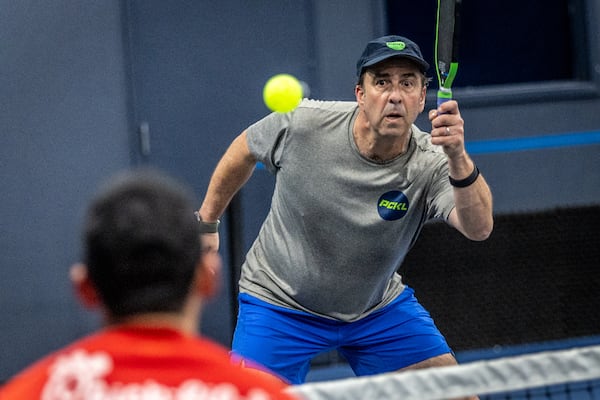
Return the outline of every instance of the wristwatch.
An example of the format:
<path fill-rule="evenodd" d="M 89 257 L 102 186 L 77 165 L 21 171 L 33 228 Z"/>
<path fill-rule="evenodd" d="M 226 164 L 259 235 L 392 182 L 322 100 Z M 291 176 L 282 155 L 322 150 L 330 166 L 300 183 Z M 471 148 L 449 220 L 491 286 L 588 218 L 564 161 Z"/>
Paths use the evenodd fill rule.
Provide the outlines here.
<path fill-rule="evenodd" d="M 220 221 L 218 218 L 216 222 L 204 222 L 201 217 L 199 212 L 197 210 L 194 214 L 200 224 L 201 229 L 200 230 L 202 234 L 207 233 L 217 233 L 219 227 Z"/>

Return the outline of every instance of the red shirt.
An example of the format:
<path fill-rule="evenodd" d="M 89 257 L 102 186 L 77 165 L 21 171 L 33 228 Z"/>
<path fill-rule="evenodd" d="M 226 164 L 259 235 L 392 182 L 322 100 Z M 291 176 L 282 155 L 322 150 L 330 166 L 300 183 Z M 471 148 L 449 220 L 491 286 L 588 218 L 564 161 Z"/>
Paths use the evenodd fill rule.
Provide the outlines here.
<path fill-rule="evenodd" d="M 118 399 L 137 400 L 246 399 L 253 400 L 284 399 L 289 400 L 294 398 L 282 390 L 289 385 L 277 378 L 263 372 L 233 364 L 226 349 L 210 340 L 199 337 L 188 337 L 172 329 L 146 328 L 129 326 L 107 329 L 82 339 L 40 360 L 8 381 L 0 390 L 0 400 L 42 399 L 47 400 L 103 400 Z"/>

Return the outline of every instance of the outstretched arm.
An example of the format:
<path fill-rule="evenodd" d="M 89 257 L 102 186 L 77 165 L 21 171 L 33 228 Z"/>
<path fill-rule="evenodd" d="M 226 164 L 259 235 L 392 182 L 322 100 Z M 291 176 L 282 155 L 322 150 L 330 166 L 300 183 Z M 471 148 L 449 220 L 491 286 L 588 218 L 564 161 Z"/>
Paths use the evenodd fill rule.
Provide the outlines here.
<path fill-rule="evenodd" d="M 448 222 L 470 240 L 486 240 L 492 232 L 493 226 L 492 197 L 491 192 L 483 176 L 477 173 L 475 164 L 466 152 L 464 141 L 464 122 L 461 117 L 456 101 L 448 101 L 440 106 L 439 109 L 430 111 L 429 115 L 432 125 L 432 143 L 443 146 L 444 151 L 448 157 L 449 175 L 459 186 L 453 186 L 455 204 L 455 208 L 451 211 Z"/>
<path fill-rule="evenodd" d="M 203 222 L 216 222 L 224 212 L 233 197 L 247 181 L 252 174 L 255 168 L 256 160 L 249 150 L 246 137 L 246 131 L 244 131 L 233 141 L 217 165 L 210 180 L 206 194 L 201 206 L 198 211 L 201 217 Z M 203 241 L 205 249 L 218 250 L 219 246 L 219 238 L 218 233 L 208 233 L 203 235 Z"/>

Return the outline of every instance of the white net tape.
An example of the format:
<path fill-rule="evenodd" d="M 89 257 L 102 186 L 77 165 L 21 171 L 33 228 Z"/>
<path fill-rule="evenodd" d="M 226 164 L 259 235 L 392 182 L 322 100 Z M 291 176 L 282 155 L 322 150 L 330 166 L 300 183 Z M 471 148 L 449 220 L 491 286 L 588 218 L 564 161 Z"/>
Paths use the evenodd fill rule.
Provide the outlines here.
<path fill-rule="evenodd" d="M 425 400 L 450 399 L 478 394 L 482 395 L 565 383 L 600 379 L 600 345 L 564 350 L 550 351 L 484 361 L 479 361 L 453 366 L 408 371 L 400 373 L 390 373 L 367 377 L 352 378 L 293 386 L 288 390 L 307 400 L 373 400 L 380 399 Z"/>

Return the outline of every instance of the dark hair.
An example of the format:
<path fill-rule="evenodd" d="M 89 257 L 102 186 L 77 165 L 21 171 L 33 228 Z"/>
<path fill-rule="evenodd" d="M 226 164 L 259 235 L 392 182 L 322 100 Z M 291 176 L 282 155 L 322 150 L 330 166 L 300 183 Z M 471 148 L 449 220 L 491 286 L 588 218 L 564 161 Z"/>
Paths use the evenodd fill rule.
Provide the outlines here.
<path fill-rule="evenodd" d="M 192 198 L 187 189 L 173 179 L 155 170 L 135 170 L 121 175 L 109 182 L 107 187 L 96 196 L 88 210 L 85 223 L 84 252 L 90 278 L 96 287 L 103 303 L 115 317 L 119 317 L 148 312 L 171 312 L 180 310 L 190 290 L 196 266 L 201 256 L 201 247 L 199 226 L 193 214 Z"/>

